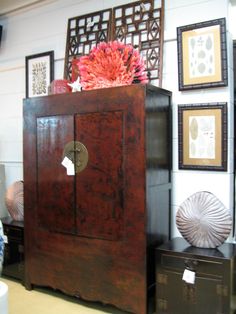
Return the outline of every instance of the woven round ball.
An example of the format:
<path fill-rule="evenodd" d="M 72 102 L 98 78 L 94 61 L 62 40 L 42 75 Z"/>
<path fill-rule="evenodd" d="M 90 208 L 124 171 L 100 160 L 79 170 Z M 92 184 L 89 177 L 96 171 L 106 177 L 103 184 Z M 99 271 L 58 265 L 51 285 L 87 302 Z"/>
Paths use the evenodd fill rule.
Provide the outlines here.
<path fill-rule="evenodd" d="M 23 221 L 24 219 L 24 202 L 23 197 L 24 199 L 23 190 L 23 181 L 17 181 L 8 187 L 8 188 L 6 192 L 5 199 L 6 206 L 10 215 L 11 215 L 12 219 L 18 221 Z"/>
<path fill-rule="evenodd" d="M 231 232 L 232 226 L 232 219 L 230 213 L 216 196 L 210 192 L 202 191 L 192 195 L 181 204 L 176 215 L 176 222 L 178 229 L 184 238 L 193 246 L 203 248 L 214 248 L 223 244 Z"/>

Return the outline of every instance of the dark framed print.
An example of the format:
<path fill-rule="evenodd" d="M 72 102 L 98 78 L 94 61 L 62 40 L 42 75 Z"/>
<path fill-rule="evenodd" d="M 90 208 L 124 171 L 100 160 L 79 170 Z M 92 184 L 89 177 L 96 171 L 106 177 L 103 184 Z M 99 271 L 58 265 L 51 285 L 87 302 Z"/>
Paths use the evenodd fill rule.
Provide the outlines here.
<path fill-rule="evenodd" d="M 227 171 L 227 103 L 208 103 L 204 104 L 198 104 L 178 105 L 178 137 L 179 159 L 179 169 L 206 170 Z"/>
<path fill-rule="evenodd" d="M 227 55 L 226 30 L 226 22 L 225 18 L 221 18 L 213 20 L 179 27 L 177 29 L 178 64 L 179 90 L 187 90 L 212 87 L 227 86 L 228 84 Z"/>
<path fill-rule="evenodd" d="M 46 52 L 25 57 L 26 67 L 26 97 L 32 97 L 43 96 L 48 95 L 48 89 L 51 82 L 54 78 L 54 50 Z"/>

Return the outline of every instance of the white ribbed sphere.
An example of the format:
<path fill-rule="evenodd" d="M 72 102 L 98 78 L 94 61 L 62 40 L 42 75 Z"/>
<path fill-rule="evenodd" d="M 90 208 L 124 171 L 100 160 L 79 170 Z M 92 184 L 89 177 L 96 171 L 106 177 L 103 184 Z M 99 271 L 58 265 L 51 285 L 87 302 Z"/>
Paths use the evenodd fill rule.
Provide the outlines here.
<path fill-rule="evenodd" d="M 191 245 L 202 248 L 214 248 L 222 244 L 226 240 L 230 233 L 232 228 L 232 219 L 230 213 L 215 195 L 206 191 L 201 191 L 192 195 L 181 204 L 176 215 L 176 224 L 181 234 Z"/>
<path fill-rule="evenodd" d="M 19 221 L 23 221 L 24 217 L 24 203 L 23 186 L 23 182 L 21 181 L 17 181 L 8 187 L 8 188 L 6 192 L 5 199 L 6 206 L 13 220 Z"/>

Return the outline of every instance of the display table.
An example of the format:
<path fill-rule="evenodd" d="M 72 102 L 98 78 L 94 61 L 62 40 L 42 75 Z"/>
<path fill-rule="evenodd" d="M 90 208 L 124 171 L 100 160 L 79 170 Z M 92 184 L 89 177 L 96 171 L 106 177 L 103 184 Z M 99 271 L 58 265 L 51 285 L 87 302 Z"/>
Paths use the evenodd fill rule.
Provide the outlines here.
<path fill-rule="evenodd" d="M 4 275 L 13 277 L 17 279 L 24 280 L 24 223 L 21 221 L 15 221 L 10 217 L 6 217 L 1 219 L 3 227 L 5 237 L 4 258 L 3 268 L 2 273 Z"/>
<path fill-rule="evenodd" d="M 176 238 L 171 241 L 161 246 L 156 249 L 156 314 L 164 314 L 168 313 L 175 314 L 197 314 L 201 313 L 216 314 L 216 313 L 225 314 L 233 313 L 231 307 L 235 290 L 234 284 L 235 280 L 235 265 L 236 245 L 231 243 L 225 243 L 216 249 L 203 249 L 190 246 L 183 238 Z M 189 274 L 194 283 L 183 280 L 183 275 L 186 269 Z"/>

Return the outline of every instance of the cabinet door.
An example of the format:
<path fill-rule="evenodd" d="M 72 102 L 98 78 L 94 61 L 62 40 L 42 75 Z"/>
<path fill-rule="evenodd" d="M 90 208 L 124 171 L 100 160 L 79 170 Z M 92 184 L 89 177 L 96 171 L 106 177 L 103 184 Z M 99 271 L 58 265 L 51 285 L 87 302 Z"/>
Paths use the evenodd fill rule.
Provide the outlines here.
<path fill-rule="evenodd" d="M 157 287 L 156 300 L 157 314 L 195 314 L 206 313 L 211 314 L 222 313 L 222 296 L 217 293 L 217 287 L 221 287 L 222 281 L 219 279 L 208 278 L 200 277 L 196 277 L 196 281 L 195 284 L 186 284 L 182 279 L 182 273 L 160 270 L 157 274 Z"/>
<path fill-rule="evenodd" d="M 36 121 L 37 139 L 37 209 L 38 225 L 42 228 L 53 231 L 71 233 L 75 233 L 75 228 L 74 191 L 74 178 L 70 176 L 65 175 L 65 168 L 61 165 L 63 149 L 68 142 L 74 140 L 74 119 L 73 115 L 59 115 L 57 116 L 53 116 L 37 117 Z"/>
<path fill-rule="evenodd" d="M 189 310 L 185 307 L 189 304 L 184 304 L 183 299 L 182 281 L 180 274 L 172 272 L 165 271 L 161 269 L 157 271 L 156 301 L 156 313 L 159 314 L 187 314 Z M 182 310 L 185 309 L 185 312 Z"/>
<path fill-rule="evenodd" d="M 196 283 L 193 288 L 194 290 L 194 294 L 193 292 L 194 299 L 191 308 L 191 312 L 188 312 L 193 314 L 206 313 L 213 314 L 218 313 L 225 314 L 229 313 L 223 311 L 223 293 L 220 293 L 221 288 L 223 287 L 221 279 L 202 277 L 197 277 L 196 279 Z M 212 267 L 214 267 L 214 264 L 212 264 Z"/>
<path fill-rule="evenodd" d="M 37 212 L 39 225 L 44 228 L 55 231 L 78 234 L 78 235 L 104 239 L 117 240 L 121 237 L 123 222 L 123 173 L 122 169 L 123 161 L 123 115 L 122 111 L 110 111 L 112 112 L 93 113 L 63 116 L 41 117 L 37 118 L 37 154 L 38 176 L 38 203 Z M 86 169 L 74 176 L 67 176 L 65 168 L 61 165 L 63 149 L 68 142 L 73 140 L 79 141 L 85 145 L 88 151 L 89 159 Z M 76 196 L 73 195 L 75 189 Z"/>
<path fill-rule="evenodd" d="M 77 232 L 79 235 L 112 240 L 117 240 L 121 238 L 123 227 L 123 167 L 123 153 L 124 149 L 123 126 L 123 111 L 104 111 L 102 112 L 88 113 L 77 115 L 75 119 L 76 127 L 76 140 L 81 142 L 87 147 L 89 158 L 87 168 L 76 175 L 76 206 L 77 212 L 76 216 L 77 226 Z"/>

